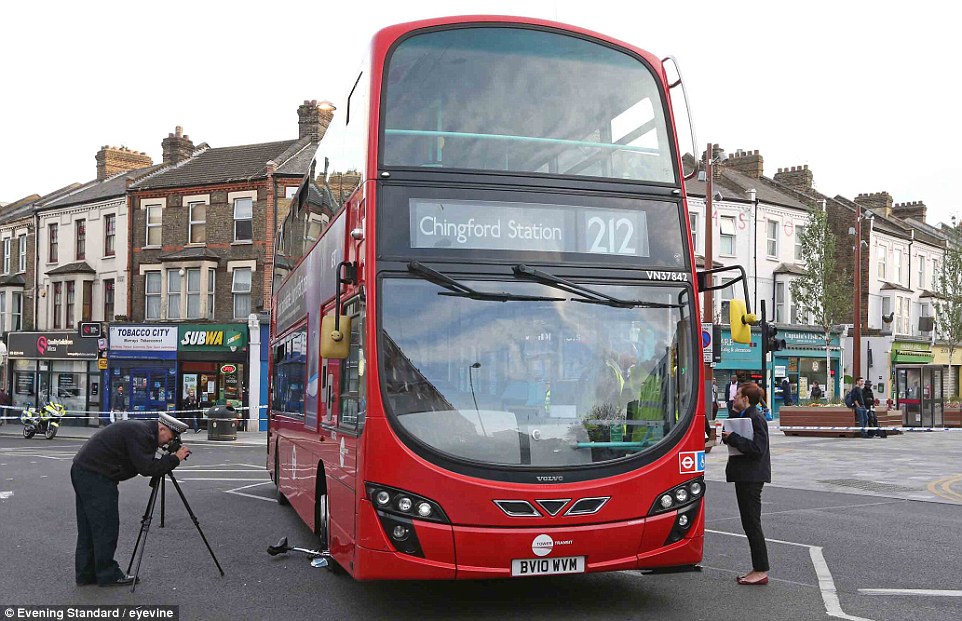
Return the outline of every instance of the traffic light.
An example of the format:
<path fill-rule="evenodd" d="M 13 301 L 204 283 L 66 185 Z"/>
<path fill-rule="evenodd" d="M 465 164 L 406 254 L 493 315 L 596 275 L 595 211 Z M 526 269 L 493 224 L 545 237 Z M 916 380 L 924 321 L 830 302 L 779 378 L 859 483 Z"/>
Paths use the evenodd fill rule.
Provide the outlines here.
<path fill-rule="evenodd" d="M 767 346 L 767 350 L 772 352 L 779 351 L 786 348 L 786 340 L 777 338 L 778 330 L 774 325 L 767 323 L 764 326 L 764 332 L 763 337 Z"/>

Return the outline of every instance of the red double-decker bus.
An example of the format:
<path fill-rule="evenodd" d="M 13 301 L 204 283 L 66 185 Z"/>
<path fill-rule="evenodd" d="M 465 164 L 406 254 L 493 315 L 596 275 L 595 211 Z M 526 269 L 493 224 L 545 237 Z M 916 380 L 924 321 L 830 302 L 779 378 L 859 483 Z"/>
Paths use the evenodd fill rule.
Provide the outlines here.
<path fill-rule="evenodd" d="M 593 32 L 545 21 L 502 17 L 461 17 L 398 25 L 380 31 L 345 98 L 334 102 L 333 119 L 319 146 L 313 173 L 303 182 L 281 224 L 275 247 L 268 464 L 281 503 L 288 502 L 314 531 L 337 567 L 360 579 L 471 579 L 635 569 L 690 569 L 702 560 L 705 432 L 696 275 L 665 66 L 653 55 Z"/>

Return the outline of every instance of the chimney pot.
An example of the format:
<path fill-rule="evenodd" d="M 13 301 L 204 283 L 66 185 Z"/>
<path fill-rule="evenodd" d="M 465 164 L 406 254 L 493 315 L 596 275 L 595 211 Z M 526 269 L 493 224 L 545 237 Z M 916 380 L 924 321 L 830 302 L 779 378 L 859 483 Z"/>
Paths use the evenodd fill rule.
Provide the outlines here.
<path fill-rule="evenodd" d="M 122 146 L 118 148 L 104 145 L 95 157 L 97 164 L 97 180 L 101 181 L 120 173 L 135 169 L 148 167 L 153 164 L 152 159 L 143 153 L 132 151 Z"/>

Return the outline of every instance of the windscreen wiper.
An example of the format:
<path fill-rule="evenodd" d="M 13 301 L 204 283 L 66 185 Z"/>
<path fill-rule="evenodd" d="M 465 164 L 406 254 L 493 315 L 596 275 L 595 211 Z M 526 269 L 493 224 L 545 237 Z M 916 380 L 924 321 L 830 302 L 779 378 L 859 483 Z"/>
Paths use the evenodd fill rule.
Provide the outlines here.
<path fill-rule="evenodd" d="M 504 292 L 480 292 L 465 285 L 446 275 L 425 266 L 416 261 L 410 261 L 407 266 L 409 271 L 418 275 L 431 282 L 449 290 L 448 292 L 440 292 L 439 295 L 453 296 L 485 301 L 498 301 L 502 302 L 513 301 L 565 301 L 561 298 L 523 295 Z"/>
<path fill-rule="evenodd" d="M 513 271 L 516 277 L 531 280 L 570 293 L 580 296 L 571 300 L 584 303 L 601 304 L 621 308 L 681 308 L 681 305 L 652 302 L 637 300 L 626 300 L 607 295 L 584 286 L 580 285 L 545 272 L 530 268 L 523 264 L 513 266 Z"/>

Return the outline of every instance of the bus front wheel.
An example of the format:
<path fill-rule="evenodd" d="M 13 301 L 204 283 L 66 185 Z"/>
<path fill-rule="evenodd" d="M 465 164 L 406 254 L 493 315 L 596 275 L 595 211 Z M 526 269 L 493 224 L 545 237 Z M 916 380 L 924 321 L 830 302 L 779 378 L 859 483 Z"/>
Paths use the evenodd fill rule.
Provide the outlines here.
<path fill-rule="evenodd" d="M 344 574 L 346 572 L 330 554 L 330 524 L 329 501 L 326 491 L 318 491 L 315 506 L 315 522 L 317 535 L 321 549 L 328 552 L 329 563 L 327 567 L 330 571 L 336 574 Z"/>

